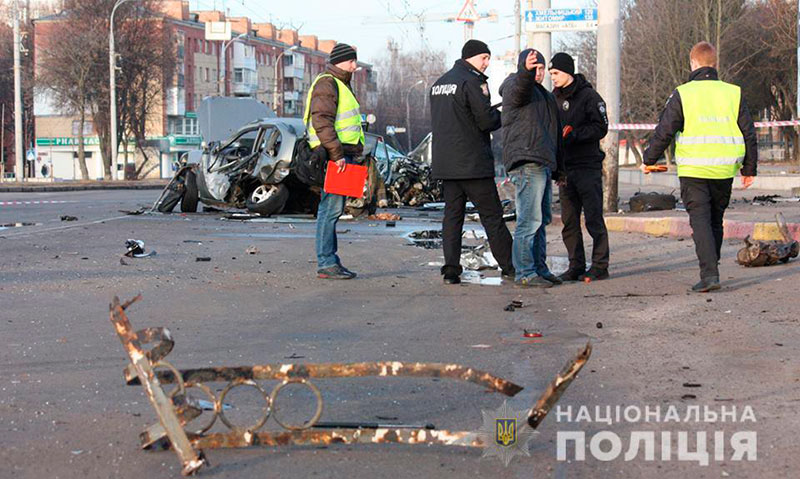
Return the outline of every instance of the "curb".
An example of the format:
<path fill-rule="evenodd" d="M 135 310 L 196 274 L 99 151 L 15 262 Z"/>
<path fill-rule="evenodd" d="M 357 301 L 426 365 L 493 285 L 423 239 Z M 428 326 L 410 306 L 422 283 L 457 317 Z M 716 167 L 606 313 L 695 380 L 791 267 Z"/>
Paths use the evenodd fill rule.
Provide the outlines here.
<path fill-rule="evenodd" d="M 645 234 L 655 236 L 692 237 L 692 232 L 688 218 L 671 217 L 641 218 L 613 216 L 607 216 L 605 220 L 607 230 L 615 232 L 628 232 Z M 724 220 L 724 239 L 743 239 L 748 236 L 755 240 L 768 241 L 783 241 L 783 238 L 775 222 L 752 222 Z M 793 239 L 800 241 L 800 223 L 788 223 L 788 229 Z M 561 215 L 553 215 L 553 224 L 561 224 Z"/>
<path fill-rule="evenodd" d="M 98 190 L 159 190 L 164 188 L 168 182 L 166 181 L 162 183 L 136 183 L 132 182 L 120 183 L 104 183 L 100 182 L 96 183 L 78 184 L 36 184 L 24 185 L 16 184 L 5 186 L 0 184 L 0 193 L 7 193 L 50 192 L 62 192 L 75 191 Z"/>

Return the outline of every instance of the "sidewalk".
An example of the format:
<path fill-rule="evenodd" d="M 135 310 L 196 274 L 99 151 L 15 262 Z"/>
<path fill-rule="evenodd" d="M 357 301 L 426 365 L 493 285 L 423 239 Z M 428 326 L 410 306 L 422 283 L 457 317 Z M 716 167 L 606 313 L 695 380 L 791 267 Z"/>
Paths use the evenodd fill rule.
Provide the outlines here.
<path fill-rule="evenodd" d="M 44 182 L 7 182 L 0 183 L 0 193 L 27 192 L 53 192 L 97 190 L 138 189 L 144 190 L 159 189 L 163 189 L 169 181 L 169 179 L 160 179 L 152 180 L 99 181 L 95 180 L 86 181 L 82 180 L 70 181 Z"/>

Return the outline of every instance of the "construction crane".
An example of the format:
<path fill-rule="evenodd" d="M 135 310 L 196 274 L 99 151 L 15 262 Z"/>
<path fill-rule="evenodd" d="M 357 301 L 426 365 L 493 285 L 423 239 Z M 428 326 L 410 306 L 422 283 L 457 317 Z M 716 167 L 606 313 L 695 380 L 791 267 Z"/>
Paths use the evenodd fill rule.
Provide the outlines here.
<path fill-rule="evenodd" d="M 473 37 L 474 24 L 478 21 L 486 19 L 491 22 L 498 22 L 498 13 L 494 9 L 487 12 L 478 12 L 474 0 L 466 0 L 462 7 L 456 15 L 448 14 L 410 14 L 403 17 L 381 18 L 366 18 L 363 23 L 367 24 L 382 23 L 416 23 L 420 24 L 432 22 L 445 22 L 449 23 L 462 22 L 464 25 L 464 40 L 465 42 Z"/>

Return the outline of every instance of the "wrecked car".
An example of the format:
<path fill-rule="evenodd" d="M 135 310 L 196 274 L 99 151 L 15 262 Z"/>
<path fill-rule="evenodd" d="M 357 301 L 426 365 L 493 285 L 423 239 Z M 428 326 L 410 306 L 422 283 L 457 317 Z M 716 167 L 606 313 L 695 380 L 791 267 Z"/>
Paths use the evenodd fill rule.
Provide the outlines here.
<path fill-rule="evenodd" d="M 401 153 L 396 149 L 388 145 L 378 151 L 375 156 L 378 163 L 378 167 L 386 186 L 386 195 L 390 206 L 419 206 L 425 203 L 438 201 L 442 200 L 441 182 L 431 178 L 430 153 L 432 135 L 428 134 L 415 148 L 406 154 Z"/>
<path fill-rule="evenodd" d="M 198 115 L 203 142 L 201 149 L 189 152 L 181 159 L 182 165 L 155 204 L 153 209 L 160 212 L 170 212 L 179 204 L 182 212 L 195 212 L 199 202 L 212 206 L 241 208 L 266 217 L 284 211 L 307 213 L 315 213 L 319 200 L 319 188 L 305 186 L 292 172 L 292 163 L 298 142 L 305 135 L 305 125 L 300 118 L 278 118 L 262 104 L 251 99 L 208 98 Z M 355 216 L 367 211 L 374 212 L 379 190 L 383 185 L 379 181 L 373 149 L 365 149 L 365 153 L 358 163 L 367 164 L 369 173 L 363 198 L 348 198 L 347 211 Z M 232 132 L 231 125 L 240 125 Z M 251 107 L 246 113 L 243 106 Z"/>

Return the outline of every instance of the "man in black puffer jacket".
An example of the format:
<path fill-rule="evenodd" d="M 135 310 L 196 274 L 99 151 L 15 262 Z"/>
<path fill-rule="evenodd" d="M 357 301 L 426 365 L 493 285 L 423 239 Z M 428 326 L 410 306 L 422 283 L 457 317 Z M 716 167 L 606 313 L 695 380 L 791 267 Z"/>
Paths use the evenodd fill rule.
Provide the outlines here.
<path fill-rule="evenodd" d="M 562 237 L 569 254 L 569 270 L 560 276 L 564 281 L 589 280 L 608 279 L 609 247 L 608 235 L 603 216 L 602 163 L 605 156 L 598 143 L 608 132 L 608 122 L 605 102 L 583 75 L 574 73 L 574 61 L 567 53 L 557 53 L 551 60 L 549 69 L 559 110 L 566 153 L 565 161 L 567 174 L 566 185 L 559 189 L 563 224 Z M 587 272 L 580 218 L 583 209 L 587 229 L 593 240 L 592 262 L 591 267 Z"/>
<path fill-rule="evenodd" d="M 550 287 L 554 284 L 560 284 L 561 280 L 552 274 L 546 266 L 546 245 L 545 228 L 550 219 L 551 177 L 557 181 L 561 178 L 564 169 L 561 130 L 555 98 L 539 83 L 544 79 L 545 58 L 534 49 L 526 49 L 519 54 L 518 71 L 505 79 L 500 88 L 503 108 L 502 116 L 503 132 L 503 162 L 516 191 L 516 204 L 517 222 L 514 235 L 513 256 L 517 284 L 521 286 Z"/>
<path fill-rule="evenodd" d="M 470 40 L 462 47 L 462 58 L 431 87 L 430 94 L 432 125 L 432 177 L 442 181 L 445 206 L 442 230 L 445 263 L 441 270 L 446 284 L 459 284 L 462 270 L 460 265 L 462 232 L 467 198 L 471 200 L 477 208 L 481 222 L 487 234 L 492 253 L 503 270 L 504 277 L 513 279 L 514 272 L 511 255 L 512 239 L 502 217 L 502 207 L 494 180 L 494 164 L 489 133 L 499 128 L 501 124 L 499 111 L 491 106 L 487 78 L 483 73 L 489 65 L 490 52 L 486 44 L 477 40 Z"/>

